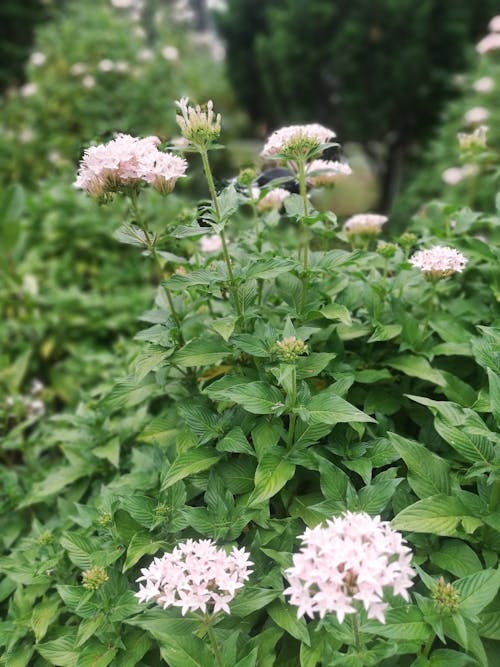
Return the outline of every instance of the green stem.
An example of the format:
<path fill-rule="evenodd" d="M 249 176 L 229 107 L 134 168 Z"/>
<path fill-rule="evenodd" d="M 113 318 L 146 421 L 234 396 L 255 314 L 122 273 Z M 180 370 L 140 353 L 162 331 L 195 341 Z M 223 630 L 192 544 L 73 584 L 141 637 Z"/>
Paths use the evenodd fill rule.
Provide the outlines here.
<path fill-rule="evenodd" d="M 493 487 L 491 491 L 490 499 L 488 505 L 488 509 L 492 512 L 496 510 L 499 504 L 500 498 L 500 480 L 498 480 L 493 483 Z"/>
<path fill-rule="evenodd" d="M 434 642 L 435 636 L 432 632 L 430 636 L 430 637 L 422 648 L 421 655 L 422 655 L 427 658 L 431 650 L 432 646 Z"/>
<path fill-rule="evenodd" d="M 163 265 L 160 257 L 157 253 L 155 245 L 155 240 L 151 236 L 146 223 L 141 214 L 138 204 L 138 195 L 135 193 L 130 196 L 131 206 L 136 222 L 143 231 L 145 235 L 146 242 L 153 258 L 158 266 L 159 272 L 159 279 L 162 280 L 163 276 Z M 185 342 L 182 332 L 180 319 L 176 310 L 170 289 L 165 285 L 163 285 L 170 309 L 172 317 L 178 331 L 178 337 L 180 345 L 184 346 Z"/>
<path fill-rule="evenodd" d="M 204 170 L 208 185 L 216 216 L 218 222 L 221 223 L 221 214 L 216 192 L 215 186 L 209 162 L 207 149 L 199 149 L 202 160 Z M 223 230 L 220 231 L 220 236 L 222 243 L 224 258 L 227 266 L 232 295 L 236 310 L 239 317 L 242 316 L 241 308 L 238 300 L 234 275 L 232 268 L 232 262 L 228 250 L 225 235 Z"/>
<path fill-rule="evenodd" d="M 287 446 L 289 449 L 292 447 L 294 440 L 296 420 L 296 413 L 291 413 L 289 419 L 289 425 L 287 441 Z M 290 397 L 290 403 L 293 410 L 296 404 L 296 368 L 294 364 L 292 371 L 292 391 Z"/>
<path fill-rule="evenodd" d="M 430 318 L 433 312 L 434 306 L 434 302 L 436 294 L 437 286 L 437 280 L 432 280 L 431 284 L 431 288 L 430 297 L 427 306 L 427 311 L 424 319 L 423 326 L 423 337 L 425 338 Z"/>
<path fill-rule="evenodd" d="M 216 665 L 219 667 L 224 667 L 222 656 L 220 650 L 214 631 L 211 624 L 207 624 L 207 630 L 210 641 L 213 651 L 215 659 Z"/>
<path fill-rule="evenodd" d="M 309 253 L 308 230 L 306 223 L 302 222 L 301 227 L 301 244 L 299 250 L 299 258 L 302 253 L 303 261 L 302 290 L 300 312 L 303 313 L 306 301 L 308 285 L 308 257 Z M 297 164 L 298 169 L 299 191 L 303 201 L 304 213 L 304 217 L 307 217 L 308 213 L 308 205 L 305 167 L 305 163 L 303 159 L 300 159 Z"/>
<path fill-rule="evenodd" d="M 358 614 L 357 612 L 353 614 L 352 619 L 352 624 L 354 639 L 354 643 L 355 647 L 358 652 L 360 651 L 361 647 L 359 632 L 359 625 Z"/>

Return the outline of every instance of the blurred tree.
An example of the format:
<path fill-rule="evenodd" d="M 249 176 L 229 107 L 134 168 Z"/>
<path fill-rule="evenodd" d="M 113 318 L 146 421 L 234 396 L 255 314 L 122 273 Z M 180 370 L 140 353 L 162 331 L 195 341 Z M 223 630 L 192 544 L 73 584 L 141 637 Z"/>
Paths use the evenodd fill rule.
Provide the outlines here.
<path fill-rule="evenodd" d="M 398 182 L 403 158 L 410 145 L 427 137 L 438 117 L 444 102 L 454 90 L 451 73 L 459 71 L 467 62 L 468 44 L 486 29 L 488 21 L 498 8 L 498 0 L 483 0 L 479 3 L 467 0 L 265 0 L 228 0 L 228 11 L 219 14 L 219 26 L 227 44 L 228 72 L 237 97 L 254 119 L 272 128 L 295 122 L 316 121 L 335 127 L 343 140 L 361 141 L 381 168 L 383 185 L 382 207 L 386 207 Z"/>

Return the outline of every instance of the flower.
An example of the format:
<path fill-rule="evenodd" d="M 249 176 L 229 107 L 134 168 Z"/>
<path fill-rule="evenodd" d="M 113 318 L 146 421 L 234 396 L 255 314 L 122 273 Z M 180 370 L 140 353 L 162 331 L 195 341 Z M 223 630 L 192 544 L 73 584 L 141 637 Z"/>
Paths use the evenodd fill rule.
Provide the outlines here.
<path fill-rule="evenodd" d="M 300 356 L 308 353 L 308 347 L 303 340 L 299 339 L 294 336 L 288 336 L 281 340 L 276 342 L 273 350 L 282 361 L 289 362 L 293 362 Z"/>
<path fill-rule="evenodd" d="M 460 182 L 463 178 L 463 170 L 459 167 L 450 167 L 442 172 L 441 178 L 446 184 L 451 185 L 455 185 Z"/>
<path fill-rule="evenodd" d="M 439 611 L 444 611 L 453 612 L 457 611 L 460 601 L 460 592 L 454 588 L 451 583 L 446 583 L 443 576 L 441 576 L 435 585 L 432 594 L 432 596 Z"/>
<path fill-rule="evenodd" d="M 90 89 L 94 87 L 95 85 L 95 79 L 92 75 L 88 74 L 82 78 L 82 84 L 84 88 Z"/>
<path fill-rule="evenodd" d="M 495 33 L 500 33 L 500 15 L 497 15 L 490 20 L 489 24 L 489 28 L 490 32 Z"/>
<path fill-rule="evenodd" d="M 201 610 L 204 614 L 208 610 L 214 613 L 221 611 L 230 614 L 229 603 L 251 574 L 249 556 L 245 550 L 234 547 L 228 555 L 224 549 L 220 549 L 209 539 L 196 541 L 189 539 L 174 548 L 173 553 L 166 553 L 160 558 L 155 558 L 150 566 L 141 570 L 142 576 L 136 580 L 143 583 L 135 595 L 141 602 L 154 601 L 164 608 L 171 606 L 180 607 L 184 616 L 189 611 Z"/>
<path fill-rule="evenodd" d="M 492 77 L 488 76 L 484 76 L 474 82 L 473 88 L 476 92 L 483 93 L 488 93 L 492 91 L 494 87 L 494 81 Z"/>
<path fill-rule="evenodd" d="M 161 50 L 161 54 L 165 60 L 173 62 L 178 60 L 179 58 L 179 51 L 175 46 L 167 45 Z"/>
<path fill-rule="evenodd" d="M 461 253 L 453 248 L 445 246 L 433 246 L 432 248 L 419 251 L 412 256 L 409 261 L 416 268 L 420 269 L 426 277 L 433 279 L 448 277 L 454 273 L 463 271 L 468 261 L 468 259 Z"/>
<path fill-rule="evenodd" d="M 107 143 L 88 148 L 84 154 L 76 180 L 75 186 L 84 190 L 93 197 L 105 198 L 111 193 L 118 192 L 127 193 L 132 189 L 148 183 L 163 194 L 171 192 L 178 178 L 184 175 L 188 164 L 183 158 L 158 151 L 157 146 L 161 141 L 156 137 L 152 136 L 141 139 L 120 133 L 115 139 Z"/>
<path fill-rule="evenodd" d="M 113 71 L 115 67 L 115 63 L 110 59 L 105 59 L 101 60 L 98 64 L 98 67 L 99 71 L 104 72 L 108 72 Z"/>
<path fill-rule="evenodd" d="M 150 61 L 153 59 L 154 55 L 153 51 L 151 49 L 147 48 L 143 48 L 138 51 L 138 52 L 137 56 L 139 61 L 145 62 Z"/>
<path fill-rule="evenodd" d="M 90 569 L 83 572 L 82 575 L 82 579 L 83 587 L 91 591 L 95 591 L 101 588 L 102 586 L 109 578 L 104 568 L 97 566 L 95 566 Z"/>
<path fill-rule="evenodd" d="M 336 136 L 335 132 L 319 124 L 315 123 L 313 124 L 287 126 L 275 131 L 268 139 L 261 153 L 262 157 L 274 157 L 278 155 L 284 155 L 291 158 L 308 153 L 312 151 L 318 151 L 321 146 Z"/>
<path fill-rule="evenodd" d="M 259 211 L 280 210 L 282 206 L 284 201 L 290 194 L 290 192 L 282 188 L 275 188 L 267 193 L 257 204 L 257 208 Z"/>
<path fill-rule="evenodd" d="M 30 97 L 34 95 L 38 92 L 38 86 L 34 83 L 25 83 L 20 89 L 21 96 L 26 97 Z"/>
<path fill-rule="evenodd" d="M 488 119 L 489 115 L 489 111 L 484 107 L 479 106 L 471 109 L 465 113 L 464 118 L 465 123 L 469 125 L 478 125 L 484 122 Z"/>
<path fill-rule="evenodd" d="M 477 147 L 482 148 L 486 147 L 486 135 L 488 130 L 487 126 L 481 125 L 475 129 L 472 133 L 459 133 L 457 134 L 460 149 L 465 150 L 469 150 L 472 148 Z"/>
<path fill-rule="evenodd" d="M 493 32 L 481 39 L 476 46 L 476 50 L 479 54 L 483 55 L 489 52 L 494 51 L 500 49 L 500 32 Z"/>
<path fill-rule="evenodd" d="M 337 161 L 331 161 L 318 159 L 313 161 L 307 166 L 306 174 L 311 185 L 316 188 L 323 186 L 331 185 L 337 182 L 339 175 L 347 176 L 353 173 L 348 164 Z"/>
<path fill-rule="evenodd" d="M 200 238 L 199 242 L 201 251 L 206 253 L 219 251 L 222 247 L 222 241 L 220 235 L 205 235 Z"/>
<path fill-rule="evenodd" d="M 84 63 L 79 62 L 72 64 L 70 68 L 70 73 L 75 76 L 79 76 L 83 74 L 87 71 L 87 65 Z"/>
<path fill-rule="evenodd" d="M 387 222 L 388 218 L 385 216 L 377 214 L 361 213 L 350 217 L 344 224 L 343 229 L 349 235 L 359 234 L 360 235 L 375 235 L 381 232 L 381 227 Z"/>
<path fill-rule="evenodd" d="M 195 107 L 188 105 L 189 97 L 184 97 L 176 101 L 176 105 L 180 110 L 180 115 L 176 115 L 176 120 L 180 128 L 182 135 L 198 148 L 206 148 L 219 137 L 221 130 L 221 113 L 214 115 L 212 99 L 208 101 L 204 110 L 199 104 Z"/>
<path fill-rule="evenodd" d="M 303 544 L 301 551 L 293 556 L 293 565 L 284 572 L 290 586 L 283 592 L 290 597 L 290 603 L 298 607 L 297 616 L 307 615 L 313 617 L 317 612 L 322 619 L 327 613 L 335 613 L 340 624 L 346 614 L 355 613 L 360 605 L 364 607 L 369 618 L 375 618 L 384 624 L 387 605 L 383 600 L 384 588 L 391 587 L 393 594 L 409 599 L 407 590 L 412 584 L 411 579 L 415 573 L 410 566 L 411 550 L 405 544 L 401 534 L 391 529 L 389 522 L 381 521 L 380 517 L 371 517 L 367 514 L 346 512 L 343 516 L 327 521 L 325 526 L 319 525 L 312 529 L 307 529 L 301 537 Z"/>
<path fill-rule="evenodd" d="M 30 64 L 35 67 L 39 67 L 44 65 L 46 61 L 46 56 L 44 53 L 40 52 L 33 52 L 30 56 Z"/>

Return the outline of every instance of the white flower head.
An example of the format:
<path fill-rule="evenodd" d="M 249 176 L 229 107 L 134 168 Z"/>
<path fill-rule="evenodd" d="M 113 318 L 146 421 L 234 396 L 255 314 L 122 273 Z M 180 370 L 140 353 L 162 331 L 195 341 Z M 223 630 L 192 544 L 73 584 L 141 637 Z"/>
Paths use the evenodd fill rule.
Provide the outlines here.
<path fill-rule="evenodd" d="M 41 52 L 33 52 L 30 56 L 29 60 L 31 65 L 35 67 L 39 67 L 44 65 L 45 64 L 47 59 L 45 54 Z"/>
<path fill-rule="evenodd" d="M 464 114 L 464 120 L 467 125 L 478 125 L 486 122 L 489 116 L 489 112 L 487 108 L 480 106 L 478 106 L 471 109 Z"/>
<path fill-rule="evenodd" d="M 458 133 L 457 137 L 458 139 L 460 149 L 465 151 L 469 150 L 473 148 L 486 148 L 486 136 L 488 131 L 488 127 L 483 125 L 479 125 L 472 133 Z"/>
<path fill-rule="evenodd" d="M 172 62 L 178 61 L 179 57 L 179 50 L 174 46 L 170 45 L 166 45 L 166 46 L 162 48 L 161 53 L 162 57 L 166 60 Z"/>
<path fill-rule="evenodd" d="M 269 137 L 261 153 L 261 156 L 271 158 L 283 156 L 290 160 L 299 157 L 306 157 L 316 154 L 320 151 L 322 145 L 327 143 L 336 136 L 335 132 L 317 123 L 312 124 L 287 126 L 277 130 Z"/>
<path fill-rule="evenodd" d="M 190 98 L 184 97 L 176 101 L 176 105 L 180 111 L 176 116 L 176 120 L 184 137 L 195 146 L 199 148 L 206 148 L 211 144 L 219 137 L 221 130 L 221 113 L 214 113 L 212 100 L 209 100 L 203 109 L 199 104 L 194 107 L 188 104 Z"/>
<path fill-rule="evenodd" d="M 90 74 L 86 74 L 82 79 L 81 83 L 83 87 L 87 89 L 91 89 L 95 87 L 95 78 L 91 75 Z"/>
<path fill-rule="evenodd" d="M 332 185 L 339 181 L 338 176 L 347 176 L 353 173 L 348 164 L 337 161 L 333 161 L 317 159 L 309 163 L 306 170 L 307 179 L 312 186 L 316 188 Z"/>
<path fill-rule="evenodd" d="M 443 171 L 441 177 L 444 183 L 448 185 L 455 185 L 463 180 L 464 176 L 462 168 L 458 167 L 450 167 Z"/>
<path fill-rule="evenodd" d="M 366 235 L 371 236 L 379 234 L 381 231 L 383 226 L 388 220 L 387 216 L 376 214 L 366 213 L 362 213 L 350 217 L 344 224 L 343 228 L 347 235 Z"/>
<path fill-rule="evenodd" d="M 283 188 L 276 188 L 271 190 L 258 202 L 257 207 L 258 211 L 281 210 L 284 200 L 290 195 L 290 192 Z"/>
<path fill-rule="evenodd" d="M 467 264 L 468 260 L 462 253 L 453 248 L 445 246 L 434 246 L 429 249 L 419 251 L 412 256 L 409 261 L 416 268 L 420 269 L 428 279 L 438 279 L 445 278 L 453 274 L 462 272 Z"/>
<path fill-rule="evenodd" d="M 114 70 L 115 68 L 115 64 L 111 59 L 107 58 L 101 60 L 98 64 L 98 70 L 102 72 L 110 72 Z"/>
<path fill-rule="evenodd" d="M 500 32 L 492 32 L 480 40 L 476 46 L 476 50 L 479 54 L 484 55 L 490 52 L 496 51 L 500 49 Z"/>
<path fill-rule="evenodd" d="M 147 62 L 153 60 L 154 54 L 152 50 L 148 48 L 143 48 L 138 51 L 138 52 L 137 56 L 139 61 L 143 62 Z"/>
<path fill-rule="evenodd" d="M 20 89 L 20 92 L 22 97 L 31 97 L 37 94 L 38 90 L 38 86 L 34 83 L 25 83 Z"/>
<path fill-rule="evenodd" d="M 165 609 L 172 606 L 181 608 L 182 616 L 189 611 L 201 610 L 204 614 L 208 611 L 214 613 L 221 611 L 230 614 L 229 604 L 251 573 L 249 555 L 245 550 L 234 547 L 229 554 L 223 549 L 218 548 L 210 539 L 196 541 L 189 539 L 174 548 L 173 553 L 166 553 L 160 558 L 155 558 L 149 567 L 141 570 L 142 576 L 136 580 L 142 582 L 136 596 L 140 602 L 148 602 L 152 600 Z"/>
<path fill-rule="evenodd" d="M 87 66 L 86 64 L 81 62 L 77 62 L 77 63 L 72 64 L 70 68 L 70 73 L 75 76 L 79 76 L 83 74 L 87 71 Z"/>
<path fill-rule="evenodd" d="M 284 572 L 290 586 L 283 591 L 292 605 L 297 606 L 297 617 L 306 616 L 314 617 L 317 613 L 322 619 L 327 613 L 335 613 L 339 622 L 343 622 L 345 615 L 357 612 L 359 607 L 364 606 L 369 619 L 375 618 L 384 624 L 387 605 L 384 601 L 384 589 L 391 589 L 393 594 L 409 599 L 408 590 L 412 585 L 411 578 L 416 574 L 411 567 L 411 550 L 405 544 L 401 534 L 391 529 L 389 522 L 381 521 L 380 517 L 371 518 L 368 514 L 347 512 L 341 517 L 335 518 L 306 531 L 301 537 L 302 545 L 301 551 L 293 556 L 293 565 Z"/>
<path fill-rule="evenodd" d="M 488 93 L 492 91 L 494 87 L 494 79 L 489 76 L 485 76 L 480 78 L 474 82 L 473 87 L 474 91 L 480 93 Z"/>
<path fill-rule="evenodd" d="M 222 249 L 222 241 L 220 235 L 205 235 L 200 238 L 199 242 L 200 248 L 202 252 L 207 253 L 217 252 Z"/>
<path fill-rule="evenodd" d="M 492 18 L 489 23 L 489 28 L 490 32 L 495 33 L 500 33 L 500 15 L 497 15 Z"/>

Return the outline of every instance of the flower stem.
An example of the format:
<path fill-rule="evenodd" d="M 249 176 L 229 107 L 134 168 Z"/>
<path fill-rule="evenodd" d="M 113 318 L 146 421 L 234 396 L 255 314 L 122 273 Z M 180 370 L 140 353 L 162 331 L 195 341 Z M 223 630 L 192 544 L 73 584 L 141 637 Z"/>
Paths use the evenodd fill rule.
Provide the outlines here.
<path fill-rule="evenodd" d="M 308 285 L 308 262 L 309 248 L 308 229 L 306 223 L 302 221 L 301 230 L 301 244 L 299 250 L 299 259 L 302 254 L 303 259 L 302 290 L 300 312 L 303 313 L 306 301 Z M 308 205 L 305 166 L 305 161 L 302 159 L 297 162 L 300 197 L 302 197 L 304 209 L 304 217 L 307 217 L 308 213 Z"/>
<path fill-rule="evenodd" d="M 137 194 L 130 195 L 131 207 L 137 223 L 144 233 L 147 244 L 152 256 L 156 262 L 159 270 L 159 279 L 162 280 L 163 274 L 163 264 L 156 250 L 154 238 L 151 237 L 146 223 L 141 214 L 138 204 L 138 199 Z M 176 310 L 171 292 L 167 285 L 163 285 L 170 309 L 172 317 L 178 331 L 178 338 L 181 345 L 185 344 L 182 332 L 180 319 Z"/>
<path fill-rule="evenodd" d="M 359 623 L 358 614 L 357 612 L 353 614 L 352 619 L 352 624 L 354 639 L 354 643 L 355 647 L 358 652 L 360 651 L 361 647 L 359 632 Z"/>
<path fill-rule="evenodd" d="M 490 499 L 488 505 L 488 509 L 491 511 L 495 511 L 499 505 L 500 497 L 500 481 L 498 480 L 493 483 L 493 487 L 491 491 Z"/>
<path fill-rule="evenodd" d="M 296 414 L 292 413 L 289 418 L 289 425 L 287 441 L 287 446 L 289 449 L 292 447 L 294 440 L 296 420 Z M 292 408 L 295 408 L 296 400 L 296 369 L 295 364 L 292 369 L 292 391 L 290 396 Z"/>
<path fill-rule="evenodd" d="M 423 334 L 424 338 L 425 338 L 431 316 L 433 312 L 434 308 L 434 302 L 436 294 L 437 288 L 437 280 L 432 280 L 431 284 L 431 288 L 429 300 L 427 306 L 427 310 L 424 318 L 423 327 Z"/>
<path fill-rule="evenodd" d="M 209 161 L 208 156 L 208 151 L 204 148 L 199 148 L 204 170 L 208 185 L 216 216 L 218 222 L 221 223 L 221 214 Z M 234 274 L 233 272 L 231 259 L 229 254 L 226 240 L 224 230 L 220 230 L 220 236 L 222 243 L 224 258 L 227 266 L 229 279 L 231 285 L 231 289 L 236 310 L 239 317 L 243 316 L 237 296 Z"/>
<path fill-rule="evenodd" d="M 222 656 L 220 650 L 219 645 L 215 636 L 215 633 L 209 621 L 207 624 L 207 630 L 208 634 L 215 658 L 215 662 L 218 667 L 224 667 Z"/>

